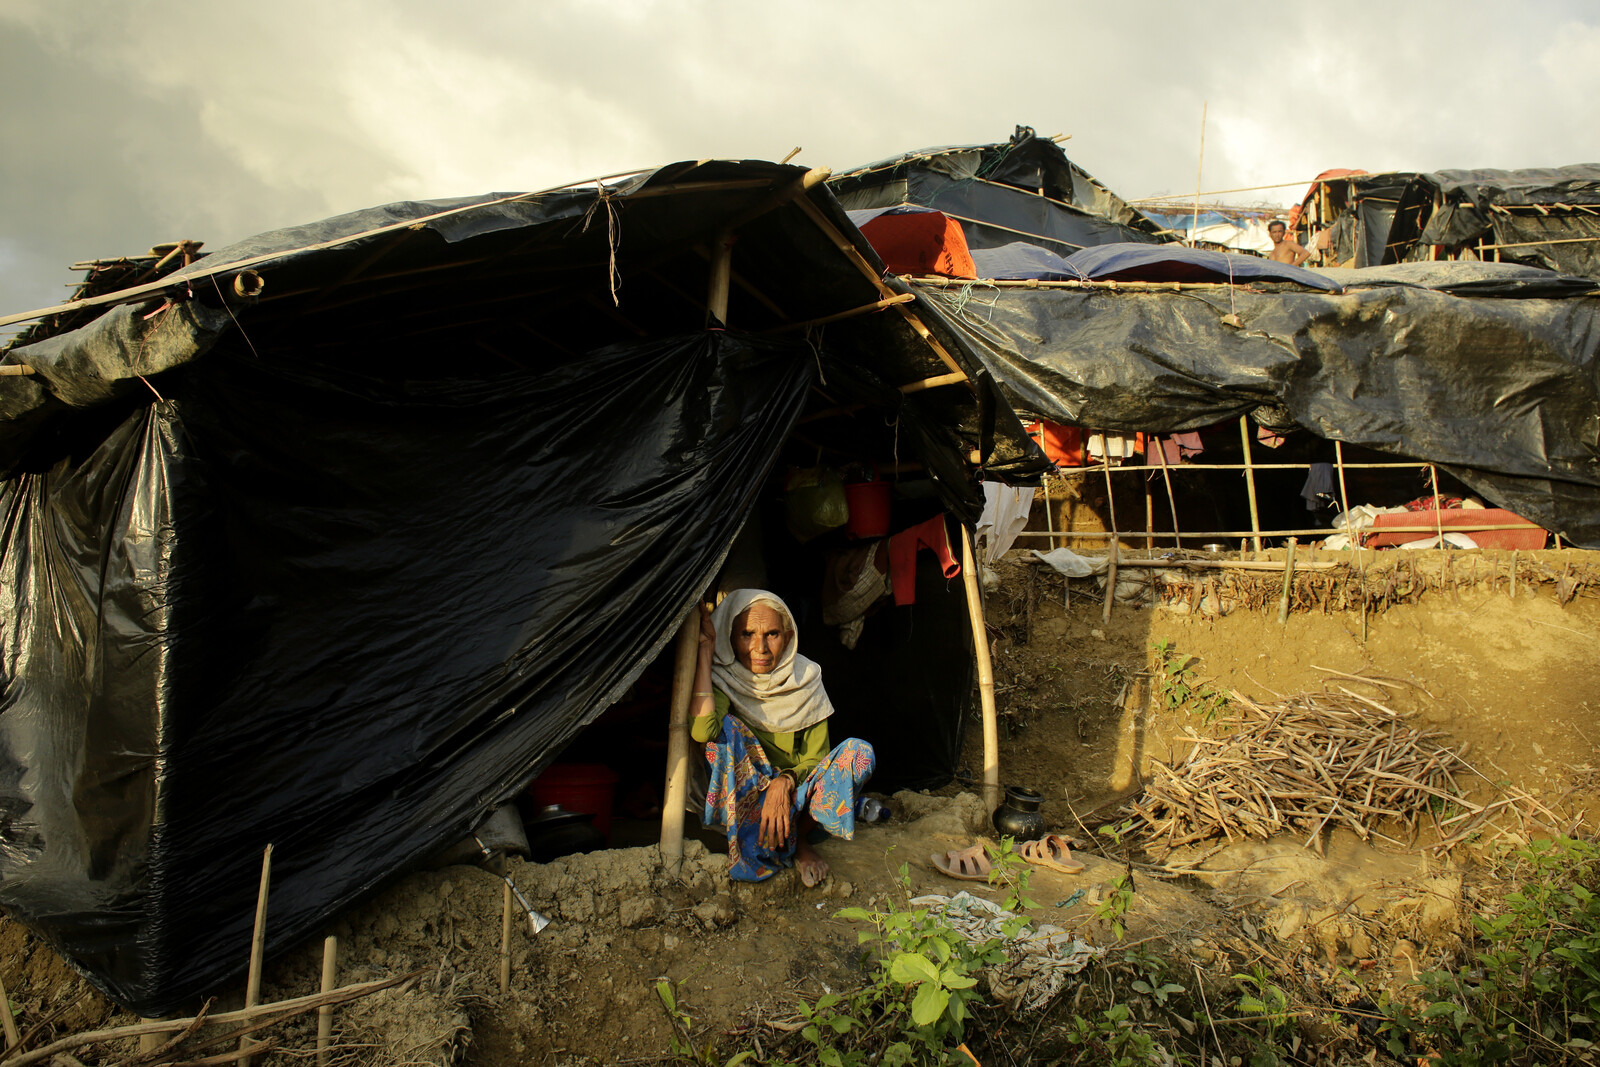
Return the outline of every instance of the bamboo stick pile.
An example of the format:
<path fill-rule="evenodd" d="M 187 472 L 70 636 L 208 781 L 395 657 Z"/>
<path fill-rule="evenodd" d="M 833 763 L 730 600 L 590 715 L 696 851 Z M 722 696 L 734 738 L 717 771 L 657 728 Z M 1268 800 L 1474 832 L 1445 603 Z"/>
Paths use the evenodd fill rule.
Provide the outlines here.
<path fill-rule="evenodd" d="M 1192 751 L 1177 765 L 1156 762 L 1142 793 L 1123 809 L 1135 824 L 1129 829 L 1165 854 L 1180 846 L 1214 838 L 1265 838 L 1291 831 L 1321 853 L 1325 830 L 1344 825 L 1369 842 L 1373 837 L 1397 845 L 1407 844 L 1389 834 L 1403 831 L 1412 842 L 1425 818 L 1439 831 L 1437 849 L 1447 849 L 1468 837 L 1504 804 L 1481 805 L 1466 799 L 1454 772 L 1470 770 L 1455 753 L 1435 743 L 1439 733 L 1417 730 L 1379 703 L 1340 687 L 1340 691 L 1301 695 L 1262 705 L 1235 691 L 1230 694 L 1229 714 L 1216 723 L 1226 736 L 1207 738 L 1191 731 Z"/>

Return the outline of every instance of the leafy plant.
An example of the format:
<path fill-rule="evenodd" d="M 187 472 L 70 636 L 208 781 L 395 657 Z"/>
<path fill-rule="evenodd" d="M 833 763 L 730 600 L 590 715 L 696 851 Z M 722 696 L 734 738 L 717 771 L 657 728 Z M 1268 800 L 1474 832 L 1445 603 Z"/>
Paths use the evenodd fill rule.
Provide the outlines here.
<path fill-rule="evenodd" d="M 1165 638 L 1151 642 L 1150 648 L 1156 659 L 1156 688 L 1163 703 L 1170 711 L 1185 708 L 1199 715 L 1205 725 L 1210 725 L 1228 705 L 1227 695 L 1197 680 L 1193 666 L 1197 661 L 1196 657 L 1178 653 Z"/>
<path fill-rule="evenodd" d="M 1083 1047 L 1090 1058 L 1081 1061 L 1109 1067 L 1166 1067 L 1173 1060 L 1150 1034 L 1137 1027 L 1132 1020 L 1129 1006 L 1124 1003 L 1114 1003 L 1096 1017 L 1073 1016 L 1068 1022 L 1066 1039 L 1069 1043 Z"/>
<path fill-rule="evenodd" d="M 680 997 L 682 982 L 675 983 L 665 977 L 657 981 L 655 988 L 671 1023 L 672 1031 L 669 1046 L 673 1057 L 705 1067 L 716 1067 L 718 1062 L 714 1040 L 708 1042 L 704 1048 L 697 1048 L 694 1043 L 692 1018 L 682 1004 Z M 722 1067 L 735 1067 L 754 1056 L 753 1051 L 747 1050 L 738 1053 L 722 1063 Z"/>
<path fill-rule="evenodd" d="M 1123 920 L 1132 903 L 1134 892 L 1125 873 L 1119 874 L 1111 883 L 1108 890 L 1099 903 L 1095 905 L 1092 913 L 1096 919 L 1109 923 L 1116 940 L 1121 941 L 1125 935 L 1126 928 Z"/>
<path fill-rule="evenodd" d="M 1423 993 L 1419 1004 L 1391 998 L 1382 1005 L 1387 1021 L 1380 1025 L 1391 1054 L 1414 1055 L 1413 1048 L 1425 1049 L 1439 1067 L 1471 1067 L 1489 1063 L 1530 1064 L 1591 1062 L 1600 1008 L 1600 900 L 1595 891 L 1600 882 L 1600 847 L 1591 842 L 1560 838 L 1535 842 L 1508 855 L 1504 873 L 1516 886 L 1501 899 L 1501 911 L 1472 919 L 1479 943 L 1467 966 L 1454 971 L 1430 971 L 1416 976 Z"/>

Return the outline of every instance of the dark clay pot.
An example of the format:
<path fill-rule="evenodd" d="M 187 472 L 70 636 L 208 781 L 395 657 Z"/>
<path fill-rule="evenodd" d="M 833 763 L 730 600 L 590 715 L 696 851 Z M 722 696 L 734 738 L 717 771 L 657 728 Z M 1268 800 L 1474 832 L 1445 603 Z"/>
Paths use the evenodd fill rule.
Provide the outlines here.
<path fill-rule="evenodd" d="M 1008 786 L 1005 790 L 1005 801 L 993 812 L 993 824 L 999 835 L 1012 837 L 1018 842 L 1036 839 L 1042 835 L 1044 828 L 1044 820 L 1040 808 L 1044 798 L 1041 794 L 1022 787 Z"/>

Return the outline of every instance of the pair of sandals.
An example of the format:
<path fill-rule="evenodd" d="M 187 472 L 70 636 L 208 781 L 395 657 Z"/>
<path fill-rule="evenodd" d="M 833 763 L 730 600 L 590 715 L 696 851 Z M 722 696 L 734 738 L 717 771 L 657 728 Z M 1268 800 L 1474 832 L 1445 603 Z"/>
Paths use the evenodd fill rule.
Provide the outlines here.
<path fill-rule="evenodd" d="M 1085 870 L 1085 865 L 1073 858 L 1067 839 L 1057 834 L 1049 834 L 1037 840 L 1023 842 L 1015 852 L 1030 864 L 1065 874 L 1077 874 Z M 930 861 L 935 868 L 949 877 L 962 880 L 987 881 L 992 870 L 992 865 L 981 843 L 962 850 L 950 850 L 944 854 L 930 856 Z"/>

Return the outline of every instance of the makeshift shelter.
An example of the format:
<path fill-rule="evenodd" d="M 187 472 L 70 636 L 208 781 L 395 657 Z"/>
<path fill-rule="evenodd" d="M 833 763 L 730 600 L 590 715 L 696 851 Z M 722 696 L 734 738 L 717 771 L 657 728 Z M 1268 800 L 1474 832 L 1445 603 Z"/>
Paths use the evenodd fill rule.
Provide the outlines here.
<path fill-rule="evenodd" d="M 1192 430 L 1250 414 L 1280 433 L 1299 426 L 1322 438 L 1433 463 L 1494 503 L 1586 547 L 1600 547 L 1600 450 L 1592 429 L 1600 420 L 1600 307 L 1590 281 L 1512 264 L 1419 263 L 1361 270 L 1308 271 L 1247 257 L 1173 247 L 1112 246 L 1068 256 L 1061 274 L 968 282 L 918 278 L 911 286 L 986 365 L 1019 413 L 1095 430 L 1166 433 Z"/>
<path fill-rule="evenodd" d="M 1436 172 L 1368 175 L 1363 172 L 1330 172 L 1313 183 L 1298 212 L 1304 242 L 1310 248 L 1326 230 L 1330 265 L 1361 267 L 1411 261 L 1467 258 L 1526 264 L 1568 274 L 1600 278 L 1600 163 L 1515 170 L 1448 170 Z"/>
<path fill-rule="evenodd" d="M 1161 228 L 1070 160 L 1056 140 L 1038 137 L 1030 127 L 1018 127 L 1009 143 L 926 149 L 875 163 L 835 176 L 829 183 L 842 205 L 853 212 L 910 206 L 932 208 L 959 222 L 969 249 L 992 249 L 1022 242 L 1066 256 L 1082 248 L 1109 243 L 1141 242 L 1158 243 L 1168 239 Z"/>
<path fill-rule="evenodd" d="M 904 459 L 922 493 L 895 502 L 908 516 L 953 515 L 959 541 L 982 507 L 976 472 L 1025 481 L 1044 465 L 986 371 L 922 316 L 811 171 L 767 163 L 714 160 L 533 193 L 386 206 L 265 234 L 195 259 L 194 250 L 133 272 L 151 280 L 5 320 L 43 320 L 0 361 L 0 500 L 7 518 L 0 554 L 0 904 L 46 937 L 121 1005 L 160 1014 L 242 971 L 263 847 L 275 846 L 267 949 L 283 950 L 383 880 L 457 839 L 527 782 L 632 683 L 711 583 L 790 448 L 815 457 L 829 445 L 794 429 L 806 409 L 837 424 L 841 454 Z M 971 637 L 957 650 L 924 634 L 922 656 L 949 659 L 943 695 L 909 684 L 905 703 L 873 709 L 924 738 L 948 737 L 970 698 Z M 945 614 L 973 610 L 959 582 L 929 590 Z M 876 648 L 915 665 L 888 610 Z M 681 794 L 686 732 L 675 727 L 673 785 Z"/>

